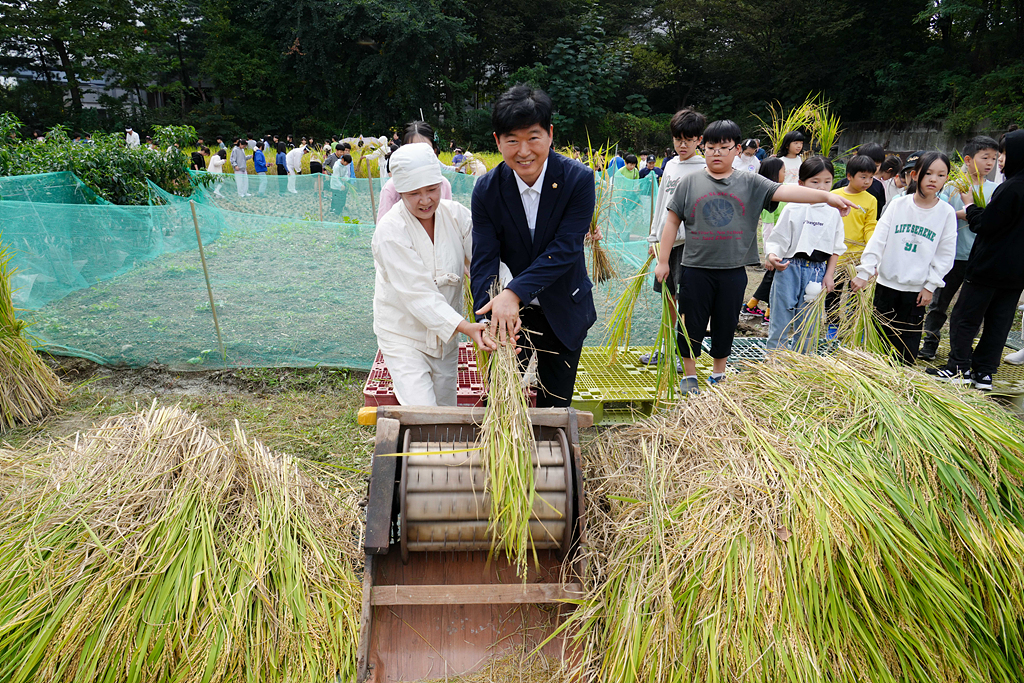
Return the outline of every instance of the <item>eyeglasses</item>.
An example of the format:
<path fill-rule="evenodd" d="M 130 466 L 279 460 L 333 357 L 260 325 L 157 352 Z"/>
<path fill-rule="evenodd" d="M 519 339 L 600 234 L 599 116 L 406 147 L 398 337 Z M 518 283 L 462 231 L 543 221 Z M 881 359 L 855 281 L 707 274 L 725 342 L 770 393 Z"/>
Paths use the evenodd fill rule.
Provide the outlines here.
<path fill-rule="evenodd" d="M 706 155 L 712 156 L 721 155 L 725 155 L 729 151 L 736 148 L 739 145 L 734 145 L 726 147 L 716 147 L 706 146 L 705 151 Z"/>

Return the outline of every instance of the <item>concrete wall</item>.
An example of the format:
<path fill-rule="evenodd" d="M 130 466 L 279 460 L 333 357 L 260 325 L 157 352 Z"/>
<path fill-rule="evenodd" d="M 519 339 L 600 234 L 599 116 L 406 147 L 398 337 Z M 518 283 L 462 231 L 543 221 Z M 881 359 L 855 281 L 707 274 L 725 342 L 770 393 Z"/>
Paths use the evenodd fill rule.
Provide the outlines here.
<path fill-rule="evenodd" d="M 888 124 L 877 122 L 857 122 L 846 124 L 837 144 L 840 151 L 844 151 L 854 146 L 868 142 L 880 142 L 888 152 L 907 153 L 919 150 L 937 150 L 948 152 L 961 149 L 969 138 L 979 134 L 988 135 L 998 140 L 1005 130 L 992 128 L 989 121 L 982 121 L 978 127 L 967 134 L 956 136 L 944 130 L 944 121 L 917 121 L 897 124 Z"/>

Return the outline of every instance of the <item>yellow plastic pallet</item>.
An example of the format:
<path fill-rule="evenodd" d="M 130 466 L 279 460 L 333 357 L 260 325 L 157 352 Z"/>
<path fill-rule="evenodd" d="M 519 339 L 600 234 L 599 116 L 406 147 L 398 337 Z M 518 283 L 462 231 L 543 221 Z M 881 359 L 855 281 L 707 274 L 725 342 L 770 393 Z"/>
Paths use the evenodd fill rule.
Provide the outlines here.
<path fill-rule="evenodd" d="M 655 408 L 656 384 L 657 374 L 656 367 L 643 364 L 638 360 L 640 356 L 653 350 L 650 346 L 636 346 L 621 349 L 614 364 L 608 362 L 607 351 L 600 347 L 584 347 L 579 363 L 572 405 L 576 409 L 593 413 L 595 424 L 617 424 L 628 423 L 651 415 Z M 703 354 L 698 360 L 698 376 L 703 385 L 710 368 L 707 355 Z"/>

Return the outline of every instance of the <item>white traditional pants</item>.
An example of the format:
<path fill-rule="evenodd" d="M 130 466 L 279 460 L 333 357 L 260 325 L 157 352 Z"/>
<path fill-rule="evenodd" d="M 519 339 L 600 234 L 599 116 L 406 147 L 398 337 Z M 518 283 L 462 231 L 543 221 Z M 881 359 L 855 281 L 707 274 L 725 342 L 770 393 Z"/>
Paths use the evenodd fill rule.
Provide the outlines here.
<path fill-rule="evenodd" d="M 432 357 L 410 346 L 378 339 L 379 346 L 391 376 L 396 397 L 401 405 L 446 406 L 455 406 L 457 402 L 458 360 L 458 347 L 454 344 L 451 351 L 440 358 Z"/>
<path fill-rule="evenodd" d="M 293 169 L 288 169 L 287 190 L 292 193 L 297 193 L 296 186 L 296 173 Z"/>

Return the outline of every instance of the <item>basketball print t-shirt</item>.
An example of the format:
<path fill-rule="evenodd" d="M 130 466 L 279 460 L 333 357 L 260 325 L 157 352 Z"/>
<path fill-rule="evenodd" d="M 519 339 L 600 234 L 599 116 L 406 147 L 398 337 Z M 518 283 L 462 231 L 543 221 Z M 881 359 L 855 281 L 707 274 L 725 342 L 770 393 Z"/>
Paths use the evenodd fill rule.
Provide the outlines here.
<path fill-rule="evenodd" d="M 683 265 L 691 268 L 726 269 L 759 263 L 757 235 L 758 220 L 763 210 L 768 208 L 772 197 L 780 185 L 757 174 L 734 172 L 725 179 L 714 179 L 705 171 L 688 176 L 680 182 L 668 204 L 668 209 L 680 217 L 685 233 L 686 248 L 683 257 Z"/>

